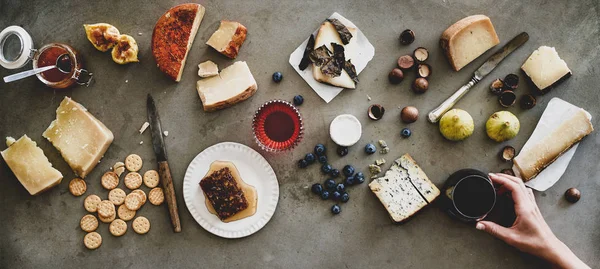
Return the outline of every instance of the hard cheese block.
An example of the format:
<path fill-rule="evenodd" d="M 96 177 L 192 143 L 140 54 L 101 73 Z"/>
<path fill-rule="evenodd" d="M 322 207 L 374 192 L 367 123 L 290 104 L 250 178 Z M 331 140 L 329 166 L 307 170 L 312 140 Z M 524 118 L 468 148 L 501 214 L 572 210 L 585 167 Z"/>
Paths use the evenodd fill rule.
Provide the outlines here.
<path fill-rule="evenodd" d="M 500 42 L 498 37 L 492 24 L 490 18 L 484 15 L 473 15 L 460 20 L 451 26 L 443 32 L 440 40 L 440 44 L 454 70 L 459 71 L 465 66 L 496 45 Z"/>
<path fill-rule="evenodd" d="M 88 175 L 100 160 L 114 139 L 113 133 L 101 122 L 88 112 L 86 108 L 74 101 L 69 97 L 65 97 L 56 111 L 57 117 L 42 135 L 50 141 L 77 175 L 82 178 Z"/>
<path fill-rule="evenodd" d="M 240 23 L 239 22 L 222 20 L 218 29 L 210 38 L 206 43 L 208 45 L 212 47 L 224 55 L 232 59 L 236 58 L 240 48 L 246 38 L 247 32 L 247 28 Z"/>
<path fill-rule="evenodd" d="M 533 83 L 537 89 L 543 93 L 545 93 L 555 86 L 571 76 L 571 71 L 568 67 L 565 61 L 560 58 L 557 52 L 553 47 L 542 46 L 534 51 L 521 67 L 522 70 Z"/>
<path fill-rule="evenodd" d="M 398 222 L 404 222 L 435 199 L 440 193 L 436 186 L 431 182 L 409 154 L 405 154 L 394 162 L 388 171 L 386 171 L 385 175 L 372 181 L 369 185 L 372 192 L 377 196 L 388 212 L 393 221 Z"/>
<path fill-rule="evenodd" d="M 197 90 L 203 105 L 204 111 L 213 111 L 229 107 L 250 97 L 257 91 L 257 84 L 246 62 L 240 61 L 222 70 L 220 75 L 200 80 L 197 83 Z"/>
<path fill-rule="evenodd" d="M 62 181 L 63 176 L 59 171 L 52 167 L 52 165 L 39 147 L 37 147 L 36 142 L 32 141 L 27 135 L 23 135 L 21 138 L 11 144 L 8 148 L 1 152 L 2 157 L 20 182 L 31 195 L 36 195 L 58 184 Z M 7 138 L 7 145 L 9 141 L 15 139 Z"/>
<path fill-rule="evenodd" d="M 333 52 L 332 42 L 344 46 L 345 51 L 345 55 L 353 55 L 355 52 L 348 51 L 356 48 L 356 38 L 351 38 L 349 44 L 343 45 L 342 41 L 333 24 L 326 20 L 321 26 L 315 40 L 315 49 L 325 45 L 329 50 Z M 341 75 L 336 77 L 331 77 L 323 74 L 320 68 L 314 64 L 312 66 L 313 76 L 317 81 L 348 89 L 356 89 L 356 84 L 345 70 L 342 70 Z M 349 31 L 353 36 L 357 36 L 357 29 L 355 28 L 347 27 Z M 347 56 L 345 60 L 349 60 Z"/>

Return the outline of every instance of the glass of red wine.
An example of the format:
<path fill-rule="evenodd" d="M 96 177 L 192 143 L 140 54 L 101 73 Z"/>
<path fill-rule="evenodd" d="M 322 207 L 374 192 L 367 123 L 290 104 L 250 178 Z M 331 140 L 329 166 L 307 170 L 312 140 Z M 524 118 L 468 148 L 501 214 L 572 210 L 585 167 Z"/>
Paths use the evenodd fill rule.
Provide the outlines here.
<path fill-rule="evenodd" d="M 280 152 L 290 150 L 299 144 L 303 136 L 303 126 L 301 114 L 295 106 L 287 101 L 279 100 L 272 100 L 262 105 L 255 113 L 252 124 L 255 140 L 262 149 L 268 152 Z"/>
<path fill-rule="evenodd" d="M 476 222 L 484 219 L 494 208 L 496 201 L 496 191 L 493 184 L 487 175 L 480 171 L 473 169 L 462 169 L 452 174 L 447 180 L 444 186 L 444 192 L 442 198 L 444 209 L 449 215 L 461 221 L 469 223 Z"/>

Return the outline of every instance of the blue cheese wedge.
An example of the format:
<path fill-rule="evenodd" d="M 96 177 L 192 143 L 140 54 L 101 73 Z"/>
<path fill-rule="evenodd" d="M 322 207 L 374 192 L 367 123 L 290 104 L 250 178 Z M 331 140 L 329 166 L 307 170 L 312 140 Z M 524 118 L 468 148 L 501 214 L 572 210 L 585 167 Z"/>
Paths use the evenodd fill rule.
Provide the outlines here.
<path fill-rule="evenodd" d="M 560 58 L 554 47 L 541 46 L 530 55 L 521 68 L 528 78 L 541 93 L 545 93 L 571 76 L 572 74 L 565 61 Z"/>
<path fill-rule="evenodd" d="M 435 199 L 440 193 L 436 186 L 431 182 L 409 154 L 405 154 L 394 162 L 388 171 L 386 171 L 385 175 L 372 181 L 369 185 L 370 189 L 378 198 L 388 212 L 392 220 L 396 222 L 404 222 Z"/>

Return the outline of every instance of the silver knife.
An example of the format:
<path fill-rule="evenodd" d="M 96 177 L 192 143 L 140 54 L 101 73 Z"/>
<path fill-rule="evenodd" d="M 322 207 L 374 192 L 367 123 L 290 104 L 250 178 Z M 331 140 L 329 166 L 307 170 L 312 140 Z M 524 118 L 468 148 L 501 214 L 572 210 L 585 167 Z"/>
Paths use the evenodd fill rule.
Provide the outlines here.
<path fill-rule="evenodd" d="M 493 55 L 482 65 L 475 71 L 473 76 L 468 83 L 459 88 L 456 92 L 428 114 L 428 120 L 432 123 L 437 122 L 443 114 L 452 108 L 470 89 L 487 75 L 492 72 L 495 67 L 507 56 L 522 45 L 529 39 L 529 35 L 525 32 L 522 32 L 505 45 L 505 46 Z"/>
<path fill-rule="evenodd" d="M 172 224 L 175 232 L 181 232 L 181 226 L 178 211 L 177 203 L 171 174 L 167 159 L 167 154 L 160 119 L 154 100 L 150 94 L 148 94 L 147 101 L 147 109 L 148 119 L 152 136 L 152 143 L 154 152 L 155 152 L 158 164 L 160 180 L 164 191 L 164 195 L 167 202 L 169 212 Z"/>

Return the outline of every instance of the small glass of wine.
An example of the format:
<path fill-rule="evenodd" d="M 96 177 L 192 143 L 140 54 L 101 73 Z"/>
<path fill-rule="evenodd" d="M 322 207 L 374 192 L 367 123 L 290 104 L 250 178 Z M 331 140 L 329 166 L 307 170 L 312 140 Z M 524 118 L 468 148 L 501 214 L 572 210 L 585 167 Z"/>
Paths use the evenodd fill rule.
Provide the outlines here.
<path fill-rule="evenodd" d="M 303 126 L 301 114 L 295 106 L 287 101 L 279 100 L 272 100 L 262 105 L 255 113 L 252 124 L 255 140 L 262 149 L 268 152 L 281 152 L 286 150 L 290 150 L 299 144 L 303 136 Z"/>

